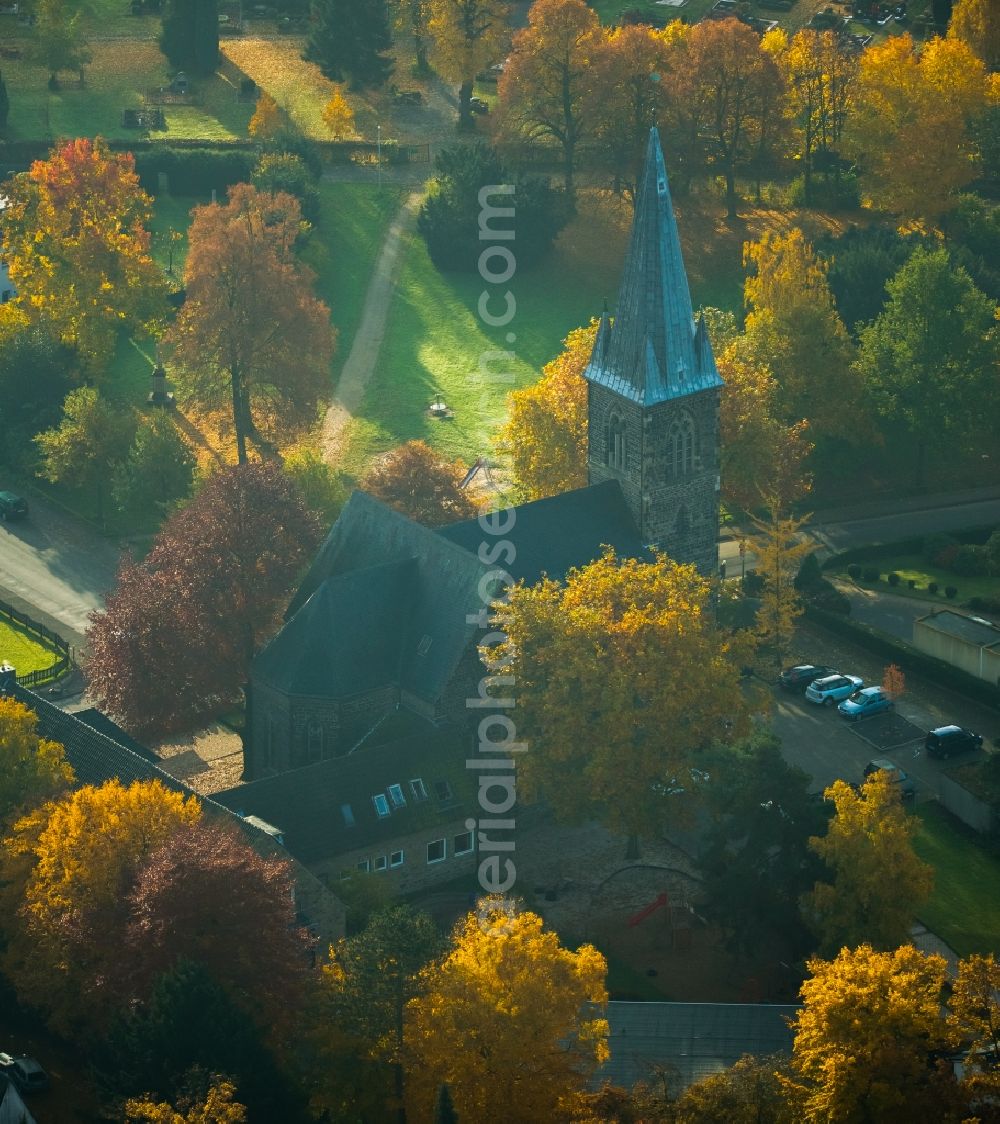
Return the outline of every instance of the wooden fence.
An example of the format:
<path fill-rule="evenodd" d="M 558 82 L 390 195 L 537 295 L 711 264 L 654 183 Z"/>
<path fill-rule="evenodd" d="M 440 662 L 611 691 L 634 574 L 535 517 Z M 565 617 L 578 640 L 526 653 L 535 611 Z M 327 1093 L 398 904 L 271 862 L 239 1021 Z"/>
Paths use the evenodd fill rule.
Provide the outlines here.
<path fill-rule="evenodd" d="M 55 680 L 69 669 L 71 661 L 70 647 L 62 637 L 9 604 L 0 599 L 0 615 L 15 625 L 53 646 L 59 654 L 58 658 L 50 667 L 30 672 L 16 677 L 19 685 L 30 688 Z"/>

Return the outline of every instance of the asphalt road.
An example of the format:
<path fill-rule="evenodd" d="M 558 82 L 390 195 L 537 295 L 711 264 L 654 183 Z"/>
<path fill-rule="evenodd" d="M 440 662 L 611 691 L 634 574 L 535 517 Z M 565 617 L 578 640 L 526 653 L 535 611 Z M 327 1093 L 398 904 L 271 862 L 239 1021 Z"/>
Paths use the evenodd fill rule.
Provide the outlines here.
<path fill-rule="evenodd" d="M 113 586 L 119 559 L 119 548 L 86 525 L 32 495 L 28 520 L 0 524 L 0 598 L 13 601 L 21 609 L 37 617 L 77 647 L 82 643 L 90 612 L 103 607 L 103 597 Z"/>

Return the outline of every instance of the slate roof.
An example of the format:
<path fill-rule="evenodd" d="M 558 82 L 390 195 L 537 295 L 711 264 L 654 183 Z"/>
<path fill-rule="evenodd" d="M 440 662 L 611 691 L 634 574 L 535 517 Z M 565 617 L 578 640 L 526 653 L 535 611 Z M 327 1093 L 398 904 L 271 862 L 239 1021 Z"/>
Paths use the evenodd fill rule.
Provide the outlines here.
<path fill-rule="evenodd" d="M 584 566 L 600 556 L 603 545 L 612 545 L 620 557 L 650 558 L 617 481 L 611 480 L 522 505 L 513 509 L 514 521 L 510 531 L 500 535 L 485 534 L 477 519 L 439 528 L 440 535 L 472 552 L 478 551 L 480 544 L 508 539 L 515 547 L 515 558 L 507 568 L 515 579 L 533 585 L 544 573 L 560 581 L 571 568 Z"/>
<path fill-rule="evenodd" d="M 650 133 L 614 322 L 603 316 L 584 377 L 646 407 L 722 385 L 703 320 L 695 320 L 658 132 L 654 127 Z"/>
<path fill-rule="evenodd" d="M 123 729 L 105 714 L 96 708 L 91 707 L 83 710 L 75 711 L 74 715 L 77 720 L 108 737 L 148 761 L 155 763 L 160 760 L 159 756 L 152 750 L 144 746 L 133 738 Z"/>
<path fill-rule="evenodd" d="M 255 659 L 255 678 L 261 678 L 283 693 L 345 699 L 399 680 L 402 649 L 401 623 L 407 619 L 411 594 L 416 583 L 417 567 L 414 558 L 333 576 L 322 583 Z M 351 637 L 352 643 L 330 643 L 336 637 Z"/>
<path fill-rule="evenodd" d="M 217 793 L 213 799 L 241 815 L 255 815 L 280 830 L 284 846 L 300 861 L 308 865 L 361 848 L 386 849 L 397 844 L 409 834 L 437 824 L 444 826 L 476 814 L 474 778 L 464 764 L 470 747 L 469 736 L 453 729 L 443 730 L 414 718 L 421 730 L 385 745 L 368 745 L 347 756 L 329 759 Z M 391 783 L 402 786 L 406 804 L 383 817 L 377 815 L 372 796 L 386 792 Z M 408 782 L 420 778 L 429 798 L 415 801 Z M 452 798 L 441 800 L 434 789 L 437 781 L 447 781 Z M 344 818 L 343 805 L 350 807 L 350 817 Z"/>
<path fill-rule="evenodd" d="M 989 648 L 1000 644 L 1000 628 L 990 623 L 974 619 L 949 610 L 939 610 L 917 619 L 918 623 L 934 630 L 961 640 L 977 647 Z"/>
<path fill-rule="evenodd" d="M 466 614 L 478 612 L 482 604 L 477 584 L 488 569 L 472 554 L 361 491 L 354 492 L 328 535 L 285 616 L 290 620 L 325 581 L 348 573 L 399 562 L 412 562 L 412 581 L 403 589 L 405 609 L 395 623 L 401 642 L 397 667 L 401 687 L 428 701 L 436 701 L 449 681 L 458 662 L 476 632 L 477 624 L 466 621 Z M 353 618 L 361 623 L 351 633 L 338 624 L 333 634 L 325 631 L 328 657 L 339 646 L 350 658 L 366 625 L 363 612 Z"/>
<path fill-rule="evenodd" d="M 799 1011 L 794 1005 L 647 1002 L 611 1001 L 608 1005 L 610 1059 L 595 1073 L 594 1082 L 596 1088 L 606 1081 L 629 1090 L 638 1081 L 649 1080 L 652 1066 L 665 1066 L 676 1073 L 677 1086 L 670 1089 L 676 1095 L 691 1084 L 731 1066 L 744 1054 L 763 1055 L 777 1053 L 790 1054 L 794 1035 L 786 1022 Z"/>

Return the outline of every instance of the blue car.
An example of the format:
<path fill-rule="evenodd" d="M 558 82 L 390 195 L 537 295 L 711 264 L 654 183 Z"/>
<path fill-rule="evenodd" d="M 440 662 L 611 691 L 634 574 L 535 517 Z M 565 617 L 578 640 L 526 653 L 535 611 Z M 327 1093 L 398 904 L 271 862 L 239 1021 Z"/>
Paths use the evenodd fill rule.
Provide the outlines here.
<path fill-rule="evenodd" d="M 841 702 L 838 706 L 839 713 L 849 720 L 856 720 L 885 711 L 893 709 L 894 703 L 891 697 L 880 687 L 869 687 L 858 691 L 850 697 Z"/>

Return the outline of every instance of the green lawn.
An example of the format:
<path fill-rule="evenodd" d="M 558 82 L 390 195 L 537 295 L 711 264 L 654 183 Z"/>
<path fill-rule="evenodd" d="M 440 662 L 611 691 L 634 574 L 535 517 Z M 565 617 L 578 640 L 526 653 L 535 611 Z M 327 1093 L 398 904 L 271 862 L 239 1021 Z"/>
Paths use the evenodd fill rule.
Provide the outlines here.
<path fill-rule="evenodd" d="M 616 24 L 624 11 L 637 10 L 659 22 L 665 22 L 683 17 L 686 22 L 693 23 L 702 17 L 714 4 L 716 0 L 688 0 L 682 7 L 676 8 L 656 4 L 653 0 L 588 0 L 589 6 L 595 10 L 604 25 Z"/>
<path fill-rule="evenodd" d="M 864 588 L 876 588 L 896 594 L 944 605 L 950 604 L 957 605 L 974 597 L 1000 598 L 1000 577 L 965 577 L 933 566 L 926 562 L 920 554 L 903 554 L 896 556 L 874 560 L 869 563 L 859 562 L 863 570 L 870 567 L 879 569 L 881 579 L 877 584 L 860 580 L 856 583 Z M 885 579 L 890 572 L 900 573 L 901 582 L 895 587 L 888 586 Z M 954 586 L 958 591 L 954 599 L 950 601 L 945 596 L 944 591 L 947 586 Z M 938 582 L 939 591 L 936 595 L 928 593 L 927 586 L 930 581 Z M 845 570 L 837 575 L 846 580 L 851 580 Z M 910 580 L 917 582 L 915 588 L 911 590 L 906 583 Z"/>
<path fill-rule="evenodd" d="M 1000 859 L 992 856 L 976 842 L 975 838 L 955 825 L 955 821 L 936 803 L 923 804 L 916 810 L 922 824 L 914 842 L 917 854 L 935 868 L 935 886 L 931 899 L 919 912 L 919 919 L 934 933 L 946 941 L 959 955 L 1000 953 Z"/>
<path fill-rule="evenodd" d="M 6 660 L 16 668 L 18 675 L 24 675 L 30 672 L 49 668 L 61 657 L 55 650 L 4 617 L 0 615 L 0 661 Z"/>

